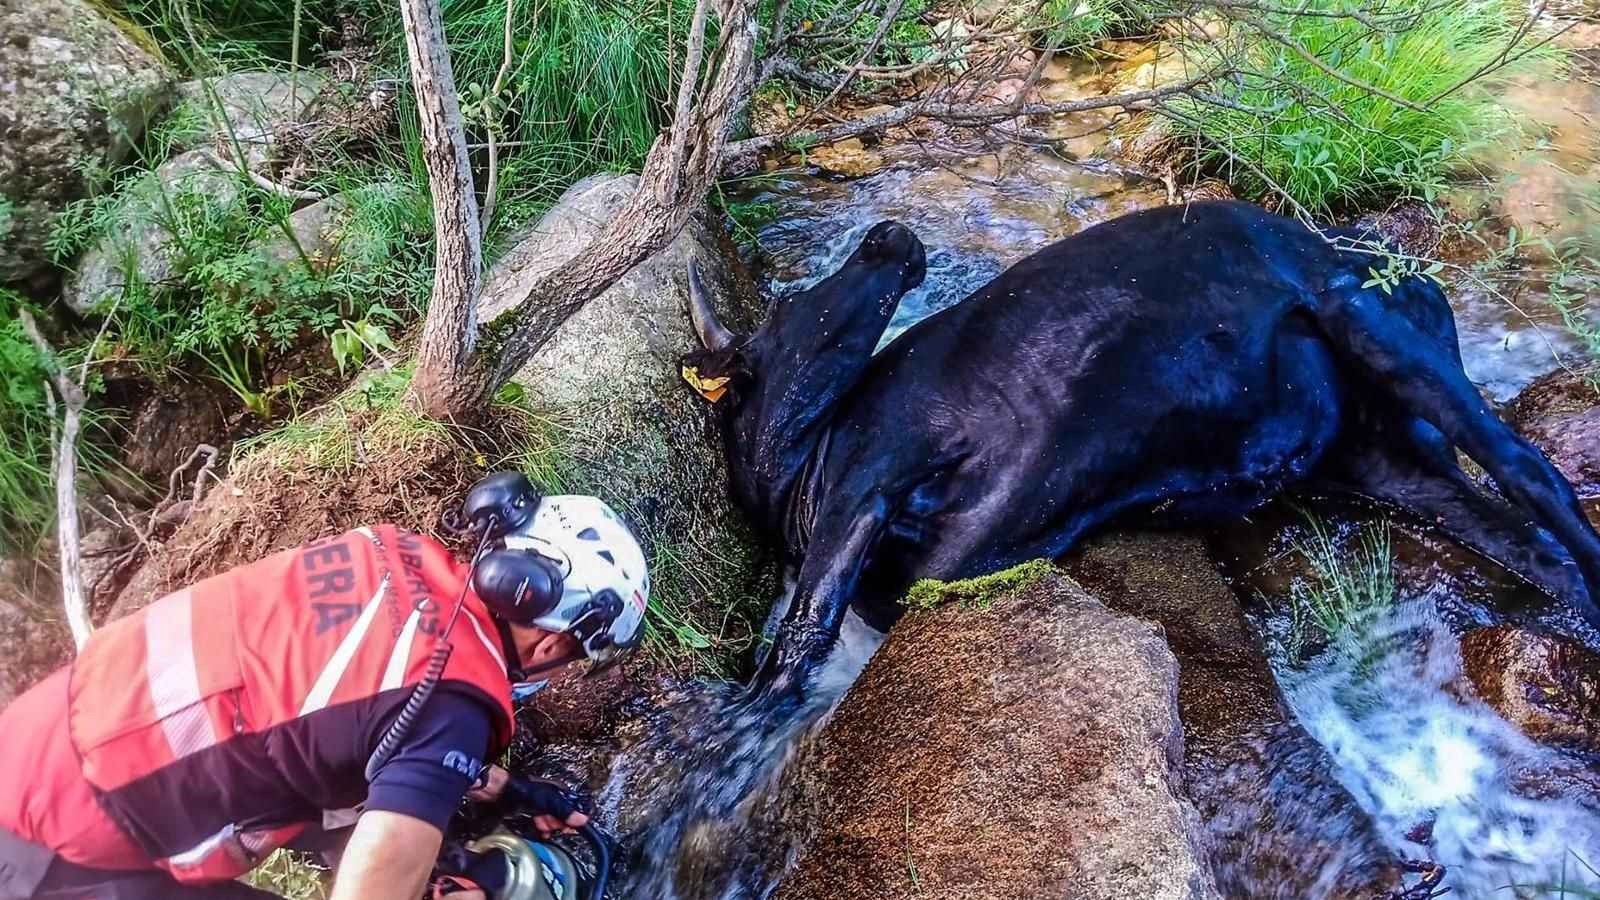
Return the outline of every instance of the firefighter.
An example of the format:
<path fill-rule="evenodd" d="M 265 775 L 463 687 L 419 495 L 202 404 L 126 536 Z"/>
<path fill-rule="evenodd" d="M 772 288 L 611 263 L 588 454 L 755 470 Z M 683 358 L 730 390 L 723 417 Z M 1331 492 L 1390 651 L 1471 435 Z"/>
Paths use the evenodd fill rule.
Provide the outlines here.
<path fill-rule="evenodd" d="M 475 484 L 458 513 L 459 521 L 482 538 L 472 566 L 461 564 L 438 542 L 390 525 L 366 527 L 267 557 L 184 588 L 95 632 L 74 661 L 13 701 L 0 719 L 0 898 L 223 898 L 272 896 L 236 881 L 278 847 L 343 848 L 332 891 L 334 900 L 419 897 L 437 855 L 445 827 L 465 795 L 528 816 L 545 833 L 583 826 L 587 820 L 568 791 L 487 765 L 508 747 L 514 727 L 513 704 L 566 666 L 586 657 L 606 666 L 639 641 L 650 586 L 641 547 L 617 515 L 593 496 L 542 496 L 518 473 L 500 473 Z"/>

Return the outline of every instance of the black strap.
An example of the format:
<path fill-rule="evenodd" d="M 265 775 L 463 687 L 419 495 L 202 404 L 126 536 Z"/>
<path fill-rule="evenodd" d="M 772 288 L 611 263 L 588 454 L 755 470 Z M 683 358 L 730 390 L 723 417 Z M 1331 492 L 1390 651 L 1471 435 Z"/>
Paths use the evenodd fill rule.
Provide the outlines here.
<path fill-rule="evenodd" d="M 56 856 L 50 850 L 25 840 L 0 826 L 0 900 L 28 900 L 34 896 Z"/>

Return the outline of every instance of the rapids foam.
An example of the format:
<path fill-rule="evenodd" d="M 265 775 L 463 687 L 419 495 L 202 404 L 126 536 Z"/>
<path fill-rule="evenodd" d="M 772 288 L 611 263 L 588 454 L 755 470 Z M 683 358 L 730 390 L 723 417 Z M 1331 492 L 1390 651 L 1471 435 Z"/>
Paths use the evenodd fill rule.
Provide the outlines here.
<path fill-rule="evenodd" d="M 1446 883 L 1461 897 L 1559 896 L 1558 884 L 1570 892 L 1600 889 L 1600 777 L 1586 788 L 1576 776 L 1590 762 L 1533 742 L 1471 694 L 1464 677 L 1459 642 L 1437 616 L 1435 599 L 1425 594 L 1405 598 L 1357 649 L 1331 649 L 1302 667 L 1291 666 L 1277 653 L 1273 661 L 1284 695 L 1302 724 L 1331 755 L 1337 777 L 1374 819 L 1384 840 L 1405 858 L 1429 858 L 1450 868 Z"/>

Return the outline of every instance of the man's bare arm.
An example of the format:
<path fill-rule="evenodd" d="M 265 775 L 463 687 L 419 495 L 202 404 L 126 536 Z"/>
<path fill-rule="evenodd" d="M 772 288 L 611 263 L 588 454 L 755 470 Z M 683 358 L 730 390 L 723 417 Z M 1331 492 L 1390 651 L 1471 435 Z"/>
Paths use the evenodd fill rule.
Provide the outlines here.
<path fill-rule="evenodd" d="M 422 820 L 394 812 L 371 810 L 360 816 L 342 857 L 330 900 L 412 900 L 421 896 L 440 850 L 443 836 L 438 828 Z"/>

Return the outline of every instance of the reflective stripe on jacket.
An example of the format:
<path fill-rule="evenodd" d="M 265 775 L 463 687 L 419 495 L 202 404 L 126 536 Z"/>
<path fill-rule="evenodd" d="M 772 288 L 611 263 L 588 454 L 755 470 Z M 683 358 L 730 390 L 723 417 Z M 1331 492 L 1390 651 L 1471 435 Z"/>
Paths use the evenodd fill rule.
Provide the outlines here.
<path fill-rule="evenodd" d="M 357 803 L 365 792 L 361 770 L 372 747 L 313 723 L 335 723 L 345 733 L 393 716 L 427 668 L 466 572 L 441 544 L 390 526 L 378 525 L 277 554 L 182 589 L 94 633 L 72 666 L 68 720 L 70 736 L 97 804 L 73 812 L 59 834 L 33 838 L 75 862 L 93 866 L 97 848 L 74 846 L 73 834 L 94 832 L 71 824 L 106 815 L 157 864 L 185 882 L 237 878 L 312 823 L 322 821 L 316 805 Z M 451 636 L 452 650 L 440 688 L 469 692 L 495 712 L 493 755 L 506 747 L 514 728 L 504 653 L 495 622 L 471 593 Z M 335 788 L 323 787 L 333 765 Z"/>

